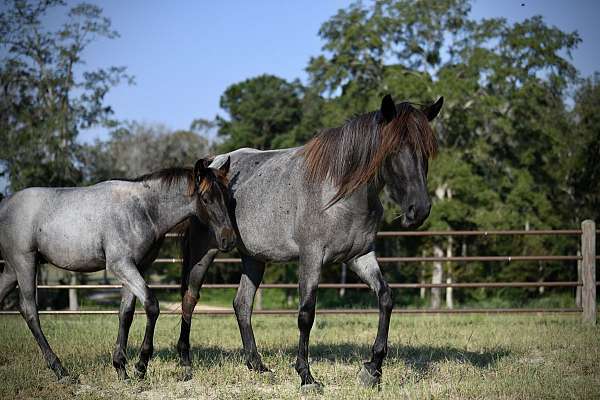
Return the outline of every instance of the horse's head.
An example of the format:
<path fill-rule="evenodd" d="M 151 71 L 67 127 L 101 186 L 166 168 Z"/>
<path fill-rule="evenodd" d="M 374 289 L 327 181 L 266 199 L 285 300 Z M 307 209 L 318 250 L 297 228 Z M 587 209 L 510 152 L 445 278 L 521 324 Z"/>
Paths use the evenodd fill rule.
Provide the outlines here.
<path fill-rule="evenodd" d="M 381 175 L 389 191 L 392 198 L 402 209 L 401 225 L 406 228 L 415 228 L 421 225 L 429 215 L 431 204 L 427 186 L 428 160 L 436 153 L 436 141 L 429 123 L 438 115 L 443 103 L 443 96 L 432 105 L 424 107 L 420 110 L 414 107 L 409 103 L 394 103 L 390 95 L 383 98 L 379 114 L 379 124 L 383 123 L 381 145 L 394 147 L 384 162 Z"/>
<path fill-rule="evenodd" d="M 225 251 L 230 250 L 236 243 L 236 237 L 229 214 L 230 193 L 228 187 L 227 173 L 229 173 L 230 159 L 228 158 L 224 165 L 217 169 L 209 167 L 210 160 L 205 159 L 201 159 L 196 162 L 193 173 L 194 183 L 193 193 L 196 197 L 197 216 L 211 227 L 215 234 L 218 246 L 220 250 Z"/>

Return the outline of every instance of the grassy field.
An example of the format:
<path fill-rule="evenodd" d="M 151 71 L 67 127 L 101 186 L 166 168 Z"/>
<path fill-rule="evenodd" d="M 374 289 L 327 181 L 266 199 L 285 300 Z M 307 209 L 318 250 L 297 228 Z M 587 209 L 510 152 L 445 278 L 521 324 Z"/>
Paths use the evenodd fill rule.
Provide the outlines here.
<path fill-rule="evenodd" d="M 367 358 L 376 330 L 377 316 L 317 316 L 311 339 L 312 370 L 316 378 L 326 385 L 323 398 L 503 398 L 600 398 L 600 327 L 582 327 L 577 316 L 401 316 L 393 315 L 390 336 L 390 347 L 380 391 L 360 388 L 354 382 L 362 360 Z M 61 385 L 55 382 L 23 320 L 18 316 L 1 316 L 0 321 L 0 398 L 79 399 L 116 398 L 120 399 L 205 398 L 226 399 L 299 398 L 299 380 L 293 368 L 298 333 L 294 317 L 258 316 L 254 318 L 255 333 L 266 364 L 274 369 L 274 373 L 259 375 L 248 371 L 243 363 L 237 326 L 232 316 L 218 317 L 196 316 L 192 336 L 194 360 L 194 380 L 180 383 L 181 372 L 174 347 L 179 329 L 179 317 L 163 315 L 158 321 L 155 353 L 145 381 L 118 382 L 111 364 L 111 353 L 116 336 L 117 316 L 42 316 L 42 324 L 49 341 L 68 369 L 80 379 L 77 385 Z M 143 334 L 145 316 L 136 316 L 130 338 L 129 358 L 131 371 Z"/>

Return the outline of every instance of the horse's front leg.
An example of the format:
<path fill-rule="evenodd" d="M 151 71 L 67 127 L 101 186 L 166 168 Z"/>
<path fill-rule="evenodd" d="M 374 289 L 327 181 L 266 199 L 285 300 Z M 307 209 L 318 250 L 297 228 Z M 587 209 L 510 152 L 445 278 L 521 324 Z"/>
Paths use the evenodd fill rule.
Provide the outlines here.
<path fill-rule="evenodd" d="M 127 361 L 126 356 L 126 350 L 129 332 L 133 320 L 135 309 L 135 295 L 125 287 L 123 287 L 122 292 L 121 303 L 119 313 L 119 330 L 115 347 L 113 354 L 113 364 L 120 380 L 124 380 L 128 379 L 126 368 Z"/>
<path fill-rule="evenodd" d="M 190 349 L 190 341 L 189 341 L 193 311 L 198 300 L 200 290 L 204 281 L 205 273 L 218 253 L 218 249 L 209 249 L 203 257 L 191 269 L 188 277 L 182 277 L 182 318 L 179 338 L 177 348 L 181 364 L 184 368 L 184 373 L 183 380 L 187 381 L 191 379 L 193 375 L 192 370 L 192 361 Z"/>
<path fill-rule="evenodd" d="M 314 321 L 318 286 L 322 264 L 322 255 L 314 253 L 305 255 L 301 254 L 299 262 L 299 311 L 298 315 L 299 341 L 297 357 L 295 368 L 301 379 L 301 392 L 314 392 L 321 393 L 323 390 L 323 385 L 315 380 L 310 372 L 309 363 L 308 350 L 310 334 Z"/>
<path fill-rule="evenodd" d="M 251 323 L 251 317 L 255 295 L 263 278 L 265 267 L 265 263 L 243 255 L 242 260 L 243 267 L 241 279 L 236 296 L 233 301 L 233 305 L 237 320 L 242 340 L 247 366 L 250 370 L 254 370 L 260 372 L 267 372 L 271 371 L 263 364 L 260 354 L 258 352 Z"/>
<path fill-rule="evenodd" d="M 135 376 L 140 379 L 144 377 L 146 373 L 148 363 L 153 354 L 153 340 L 156 321 L 160 313 L 158 300 L 157 299 L 146 283 L 133 261 L 125 258 L 108 264 L 110 271 L 118 277 L 126 289 L 134 294 L 140 301 L 143 305 L 147 316 L 147 321 L 144 338 L 141 346 L 139 360 L 135 367 Z"/>
<path fill-rule="evenodd" d="M 360 278 L 364 282 L 375 292 L 378 298 L 379 314 L 379 319 L 377 335 L 372 348 L 372 356 L 370 361 L 365 363 L 358 376 L 359 381 L 362 385 L 370 387 L 376 386 L 380 383 L 382 372 L 382 364 L 387 354 L 387 345 L 390 319 L 393 307 L 393 303 L 390 289 L 382 274 L 374 252 L 371 252 L 363 256 L 357 258 L 348 263 L 350 267 Z"/>

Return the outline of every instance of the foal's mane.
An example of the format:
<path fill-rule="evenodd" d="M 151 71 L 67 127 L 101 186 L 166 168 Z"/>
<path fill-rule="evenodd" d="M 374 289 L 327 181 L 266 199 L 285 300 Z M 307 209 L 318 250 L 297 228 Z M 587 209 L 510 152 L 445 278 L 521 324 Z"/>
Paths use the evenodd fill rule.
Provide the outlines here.
<path fill-rule="evenodd" d="M 194 190 L 194 176 L 192 167 L 170 167 L 139 176 L 131 179 L 117 179 L 120 180 L 135 182 L 139 182 L 158 181 L 167 188 L 179 183 L 186 178 L 187 190 L 188 194 L 192 194 Z"/>
<path fill-rule="evenodd" d="M 377 122 L 382 118 L 379 111 L 370 112 L 353 118 L 340 127 L 323 130 L 306 144 L 302 150 L 307 167 L 306 176 L 311 182 L 322 182 L 329 177 L 338 190 L 329 205 L 352 193 L 368 182 L 379 179 L 379 173 L 388 156 L 398 151 L 406 144 L 414 153 L 426 158 L 435 156 L 437 149 L 437 142 L 425 114 L 410 103 L 404 102 L 396 106 L 397 116 L 387 124 Z"/>

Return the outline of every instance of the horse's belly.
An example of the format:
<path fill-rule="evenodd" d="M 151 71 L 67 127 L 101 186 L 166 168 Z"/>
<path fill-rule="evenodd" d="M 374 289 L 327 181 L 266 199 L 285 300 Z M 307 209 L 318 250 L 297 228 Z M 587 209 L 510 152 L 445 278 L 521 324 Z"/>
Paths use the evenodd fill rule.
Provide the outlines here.
<path fill-rule="evenodd" d="M 255 258 L 266 261 L 288 261 L 297 258 L 299 252 L 298 247 L 289 232 L 279 231 L 276 229 L 269 230 L 268 227 L 261 227 L 245 224 L 239 226 L 240 236 L 245 252 L 249 255 Z"/>
<path fill-rule="evenodd" d="M 67 270 L 81 272 L 93 272 L 105 268 L 105 258 L 100 239 L 92 236 L 88 233 L 80 233 L 79 235 L 75 232 L 68 233 L 50 232 L 40 231 L 38 237 L 38 250 L 45 259 L 52 264 L 60 268 Z"/>

